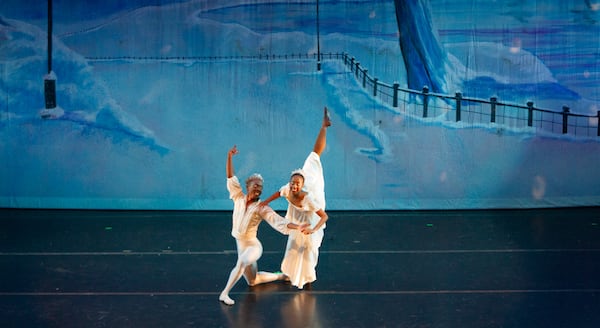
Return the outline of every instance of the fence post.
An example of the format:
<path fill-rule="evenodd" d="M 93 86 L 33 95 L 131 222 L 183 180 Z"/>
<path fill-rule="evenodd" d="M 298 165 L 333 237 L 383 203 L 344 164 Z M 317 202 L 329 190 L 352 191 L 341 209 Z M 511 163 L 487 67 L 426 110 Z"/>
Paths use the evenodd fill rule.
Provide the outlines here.
<path fill-rule="evenodd" d="M 568 127 L 568 114 L 570 111 L 569 107 L 567 106 L 563 106 L 562 117 L 562 133 L 565 134 L 567 133 Z"/>
<path fill-rule="evenodd" d="M 429 96 L 428 94 L 429 90 L 428 86 L 423 86 L 422 90 L 423 96 L 423 118 L 426 118 L 428 115 L 428 100 Z"/>
<path fill-rule="evenodd" d="M 456 98 L 456 121 L 460 121 L 461 119 L 461 105 L 462 95 L 460 92 L 456 92 L 455 96 Z"/>
<path fill-rule="evenodd" d="M 527 123 L 530 128 L 533 124 L 533 111 L 534 107 L 533 106 L 533 102 L 529 101 L 528 103 L 527 101 L 528 111 L 528 123 Z"/>
<path fill-rule="evenodd" d="M 490 98 L 491 106 L 491 121 L 489 122 L 495 123 L 496 121 L 496 113 L 497 97 L 492 97 Z"/>
<path fill-rule="evenodd" d="M 350 69 L 352 73 L 353 72 L 355 59 L 353 56 L 351 59 L 350 65 Z"/>
<path fill-rule="evenodd" d="M 374 97 L 377 96 L 377 90 L 378 78 L 374 78 L 373 85 L 373 95 Z"/>
<path fill-rule="evenodd" d="M 359 78 L 360 64 L 361 63 L 357 61 L 355 64 L 356 68 L 355 75 L 357 79 Z"/>
<path fill-rule="evenodd" d="M 398 94 L 399 84 L 398 82 L 394 82 L 393 87 L 393 107 L 398 107 Z"/>
<path fill-rule="evenodd" d="M 362 84 L 363 88 L 366 88 L 366 78 L 368 70 L 366 68 L 363 73 L 364 73 L 363 76 Z"/>

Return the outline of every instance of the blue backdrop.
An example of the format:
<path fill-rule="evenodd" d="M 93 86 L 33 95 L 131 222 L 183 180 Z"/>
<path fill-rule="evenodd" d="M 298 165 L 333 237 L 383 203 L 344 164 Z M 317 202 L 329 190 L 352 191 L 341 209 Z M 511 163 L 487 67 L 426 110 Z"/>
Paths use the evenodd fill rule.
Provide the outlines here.
<path fill-rule="evenodd" d="M 235 144 L 241 153 L 234 158 L 236 173 L 242 179 L 254 172 L 263 173 L 267 196 L 286 183 L 291 171 L 301 166 L 312 146 L 320 125 L 323 106 L 329 106 L 333 122 L 323 158 L 328 209 L 426 209 L 515 208 L 600 205 L 598 114 L 600 101 L 600 3 L 596 1 L 475 0 L 321 1 L 306 1 L 168 1 L 150 0 L 85 2 L 72 0 L 53 1 L 51 51 L 48 57 L 48 9 L 44 1 L 3 0 L 0 11 L 0 207 L 148 209 L 231 209 L 225 185 L 225 162 L 228 149 Z M 282 200 L 271 204 L 277 209 L 286 208 Z M 52 101 L 51 83 L 55 83 L 55 105 Z"/>

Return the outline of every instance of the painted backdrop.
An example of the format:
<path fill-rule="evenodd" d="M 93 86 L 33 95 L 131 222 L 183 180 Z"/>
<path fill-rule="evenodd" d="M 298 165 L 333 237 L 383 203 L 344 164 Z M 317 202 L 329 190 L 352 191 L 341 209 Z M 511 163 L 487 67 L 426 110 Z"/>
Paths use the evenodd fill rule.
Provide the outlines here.
<path fill-rule="evenodd" d="M 287 182 L 290 171 L 301 166 L 317 135 L 324 105 L 331 109 L 333 124 L 323 158 L 328 209 L 426 209 L 515 208 L 600 205 L 600 138 L 597 134 L 600 99 L 600 2 L 589 0 L 507 0 L 307 1 L 195 0 L 189 1 L 147 0 L 86 2 L 73 0 L 53 0 L 50 21 L 46 1 L 3 0 L 0 6 L 0 207 L 150 209 L 231 209 L 225 185 L 225 162 L 228 149 L 236 144 L 240 152 L 234 159 L 236 174 L 242 179 L 257 171 L 265 177 L 265 195 L 269 195 Z M 457 91 L 462 97 L 517 105 L 516 118 L 494 121 L 486 114 L 471 112 L 477 102 L 456 102 Z M 565 134 L 543 126 L 558 124 L 567 106 L 569 123 Z M 527 119 L 528 101 L 536 108 L 532 126 L 512 123 Z M 282 200 L 272 203 L 276 209 L 286 208 Z M 400 98 L 390 102 L 394 86 Z M 427 86 L 430 100 L 419 94 Z M 430 113 L 423 115 L 423 104 L 430 105 Z M 546 115 L 560 119 L 547 124 Z"/>

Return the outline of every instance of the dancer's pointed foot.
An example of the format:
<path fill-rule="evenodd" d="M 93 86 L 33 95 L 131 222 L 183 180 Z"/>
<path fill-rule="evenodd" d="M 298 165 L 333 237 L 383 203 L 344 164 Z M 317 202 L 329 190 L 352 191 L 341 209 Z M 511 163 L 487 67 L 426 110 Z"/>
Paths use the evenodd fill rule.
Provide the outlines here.
<path fill-rule="evenodd" d="M 328 127 L 331 126 L 331 120 L 330 115 L 328 111 L 327 107 L 324 107 L 324 112 L 323 125 L 324 127 Z"/>
<path fill-rule="evenodd" d="M 235 301 L 230 298 L 227 294 L 221 294 L 219 298 L 220 301 L 230 306 L 235 304 Z"/>

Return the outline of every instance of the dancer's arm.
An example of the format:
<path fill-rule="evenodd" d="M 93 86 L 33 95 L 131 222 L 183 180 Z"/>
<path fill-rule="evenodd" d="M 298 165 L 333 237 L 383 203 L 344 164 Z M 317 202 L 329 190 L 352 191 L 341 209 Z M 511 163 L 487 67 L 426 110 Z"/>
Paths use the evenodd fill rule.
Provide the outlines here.
<path fill-rule="evenodd" d="M 289 235 L 290 230 L 297 230 L 302 231 L 310 225 L 306 223 L 301 225 L 290 222 L 287 218 L 282 217 L 278 214 L 270 207 L 266 205 L 262 205 L 260 209 L 259 209 L 261 217 L 265 220 L 276 230 L 285 235 Z"/>
<path fill-rule="evenodd" d="M 293 223 L 292 224 L 291 222 L 287 224 L 287 228 L 291 230 L 298 230 L 302 232 L 311 225 L 307 223 L 304 223 L 300 225 Z"/>
<path fill-rule="evenodd" d="M 234 200 L 239 198 L 246 197 L 243 193 L 242 188 L 239 181 L 235 175 L 234 169 L 232 161 L 232 156 L 238 153 L 236 145 L 235 145 L 228 151 L 228 155 L 226 163 L 227 183 L 227 189 L 230 194 L 230 199 Z"/>
<path fill-rule="evenodd" d="M 298 228 L 295 224 L 289 222 L 289 220 L 281 216 L 277 213 L 270 207 L 266 205 L 261 205 L 258 210 L 261 217 L 273 228 L 283 234 L 289 235 L 290 230 Z"/>
<path fill-rule="evenodd" d="M 288 229 L 293 230 L 301 230 L 301 227 L 305 226 L 303 225 L 305 224 L 301 225 L 300 225 L 293 223 L 291 223 L 291 222 L 287 224 Z"/>
<path fill-rule="evenodd" d="M 235 175 L 234 170 L 232 159 L 232 156 L 237 154 L 238 152 L 236 145 L 235 145 L 228 151 L 228 155 L 226 164 L 226 168 L 227 178 L 230 178 L 234 176 Z"/>
<path fill-rule="evenodd" d="M 304 234 L 310 234 L 320 229 L 325 223 L 328 219 L 328 215 L 323 209 L 319 209 L 319 210 L 315 212 L 320 218 L 320 219 L 317 223 L 313 228 L 307 227 L 305 229 L 301 229 Z"/>
<path fill-rule="evenodd" d="M 281 197 L 280 191 L 278 191 L 274 193 L 269 197 L 265 200 L 261 202 L 260 206 L 266 206 L 272 201 Z"/>

